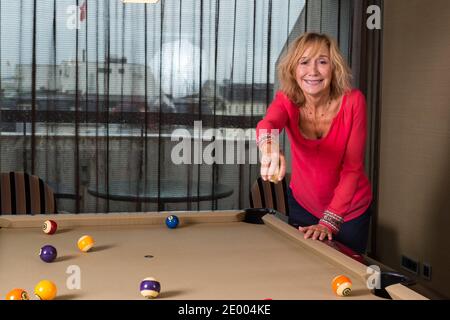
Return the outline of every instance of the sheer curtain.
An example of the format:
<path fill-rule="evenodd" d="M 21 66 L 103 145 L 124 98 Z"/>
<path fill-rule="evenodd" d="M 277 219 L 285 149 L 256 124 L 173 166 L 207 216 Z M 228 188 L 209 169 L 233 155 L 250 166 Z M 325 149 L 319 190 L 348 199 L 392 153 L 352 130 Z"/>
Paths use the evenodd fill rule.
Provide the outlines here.
<path fill-rule="evenodd" d="M 255 151 L 253 128 L 263 115 L 277 88 L 276 65 L 292 40 L 305 31 L 325 32 L 335 37 L 350 63 L 352 54 L 353 1 L 247 0 L 161 0 L 156 4 L 124 4 L 118 0 L 111 1 L 38 0 L 34 1 L 0 1 L 0 58 L 1 62 L 0 101 L 0 171 L 24 171 L 38 175 L 53 186 L 59 195 L 58 208 L 72 212 L 104 212 L 178 210 L 207 210 L 244 208 L 249 206 L 249 188 L 260 172 L 253 155 Z M 175 188 L 192 197 L 172 202 L 162 199 Z M 189 142 L 191 154 L 176 152 L 184 140 Z M 156 200 L 147 203 L 145 196 L 150 193 L 156 194 Z M 183 164 L 173 157 L 185 155 Z M 199 197 L 205 192 L 210 195 L 209 200 Z M 118 200 L 112 196 L 122 195 L 124 199 Z"/>

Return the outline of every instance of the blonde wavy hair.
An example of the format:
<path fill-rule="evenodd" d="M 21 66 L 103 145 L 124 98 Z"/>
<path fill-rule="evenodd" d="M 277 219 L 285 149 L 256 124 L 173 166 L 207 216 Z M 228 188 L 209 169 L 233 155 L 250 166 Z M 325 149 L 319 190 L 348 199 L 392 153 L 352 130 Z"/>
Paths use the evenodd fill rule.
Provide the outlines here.
<path fill-rule="evenodd" d="M 315 55 L 323 45 L 328 46 L 332 68 L 332 77 L 330 87 L 330 98 L 334 100 L 351 90 L 351 71 L 346 62 L 335 40 L 325 34 L 313 33 L 305 33 L 295 40 L 286 54 L 282 59 L 278 67 L 278 75 L 281 86 L 280 90 L 286 94 L 291 100 L 299 106 L 303 106 L 305 102 L 305 97 L 296 80 L 296 70 L 300 59 L 308 48 L 312 48 L 311 52 L 311 56 Z"/>

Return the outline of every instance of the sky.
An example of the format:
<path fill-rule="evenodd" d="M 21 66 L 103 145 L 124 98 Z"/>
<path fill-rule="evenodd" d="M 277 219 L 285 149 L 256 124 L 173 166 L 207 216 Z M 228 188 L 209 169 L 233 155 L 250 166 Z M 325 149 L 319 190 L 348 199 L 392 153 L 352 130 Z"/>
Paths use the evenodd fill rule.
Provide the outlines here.
<path fill-rule="evenodd" d="M 198 73 L 200 57 L 202 58 L 202 79 L 229 79 L 232 75 L 235 82 L 247 82 L 251 80 L 253 61 L 255 66 L 254 75 L 255 82 L 266 82 L 268 50 L 268 22 L 269 0 L 256 0 L 256 20 L 254 24 L 254 0 L 220 0 L 218 9 L 216 0 L 203 0 L 203 25 L 200 29 L 200 0 L 164 0 L 163 35 L 162 43 L 165 48 L 162 63 L 162 70 L 173 70 L 185 66 L 192 74 Z M 78 36 L 79 42 L 79 60 L 82 56 L 82 50 L 87 48 L 88 61 L 103 61 L 108 44 L 107 30 L 110 29 L 109 42 L 109 49 L 112 55 L 126 57 L 129 63 L 145 64 L 145 6 L 141 4 L 122 4 L 120 0 L 88 0 L 88 18 L 80 24 Z M 32 60 L 33 0 L 1 0 L 1 28 L 0 33 L 2 78 L 12 76 L 17 63 L 30 64 Z M 304 5 L 305 0 L 272 0 L 270 58 L 270 82 L 274 82 L 275 63 L 287 38 Z M 76 35 L 75 20 L 76 14 L 73 10 L 77 2 L 73 0 L 56 0 L 56 63 L 74 59 L 76 55 L 75 45 Z M 54 0 L 37 0 L 37 64 L 50 64 L 54 61 L 53 40 Z M 147 6 L 147 63 L 153 68 L 159 70 L 159 62 L 161 39 L 161 3 Z M 217 10 L 219 10 L 217 49 L 217 65 L 214 64 L 216 52 L 215 23 Z M 253 53 L 253 35 L 255 39 L 255 49 Z M 236 19 L 233 17 L 236 3 Z M 187 40 L 192 46 L 184 46 Z M 78 5 L 82 4 L 85 0 L 79 0 Z M 233 53 L 233 32 L 235 35 Z M 203 41 L 199 41 L 201 31 Z"/>

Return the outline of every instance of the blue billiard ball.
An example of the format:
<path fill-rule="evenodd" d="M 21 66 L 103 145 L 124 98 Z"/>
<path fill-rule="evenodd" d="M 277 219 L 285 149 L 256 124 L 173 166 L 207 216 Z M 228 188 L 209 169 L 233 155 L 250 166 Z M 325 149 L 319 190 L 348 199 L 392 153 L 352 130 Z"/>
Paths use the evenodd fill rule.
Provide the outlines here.
<path fill-rule="evenodd" d="M 174 215 L 171 215 L 167 217 L 165 221 L 167 226 L 168 227 L 172 229 L 173 229 L 177 227 L 179 223 L 179 219 L 178 217 Z"/>
<path fill-rule="evenodd" d="M 40 250 L 39 256 L 43 261 L 48 263 L 53 261 L 55 260 L 57 256 L 57 252 L 56 248 L 50 245 L 44 245 Z"/>

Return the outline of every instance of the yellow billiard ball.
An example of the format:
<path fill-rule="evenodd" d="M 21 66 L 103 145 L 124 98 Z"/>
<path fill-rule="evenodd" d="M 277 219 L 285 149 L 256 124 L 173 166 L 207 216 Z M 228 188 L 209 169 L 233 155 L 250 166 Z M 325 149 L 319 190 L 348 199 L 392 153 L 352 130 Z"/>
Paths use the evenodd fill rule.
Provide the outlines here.
<path fill-rule="evenodd" d="M 351 293 L 352 287 L 352 281 L 347 277 L 343 275 L 340 275 L 335 277 L 332 281 L 332 288 L 333 292 L 339 296 L 347 296 Z"/>
<path fill-rule="evenodd" d="M 91 236 L 87 235 L 85 235 L 80 238 L 79 239 L 77 243 L 78 247 L 81 251 L 86 252 L 90 250 L 94 245 L 94 240 Z"/>
<path fill-rule="evenodd" d="M 35 286 L 35 290 L 34 292 L 36 296 L 37 297 L 41 300 L 52 300 L 55 298 L 57 291 L 56 285 L 52 282 L 48 280 L 42 280 Z"/>

